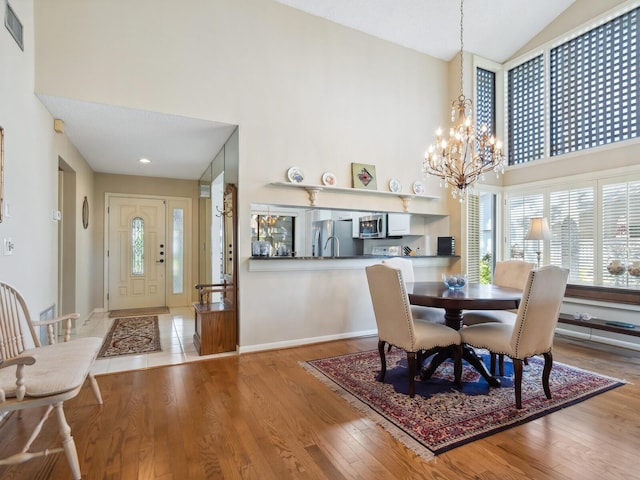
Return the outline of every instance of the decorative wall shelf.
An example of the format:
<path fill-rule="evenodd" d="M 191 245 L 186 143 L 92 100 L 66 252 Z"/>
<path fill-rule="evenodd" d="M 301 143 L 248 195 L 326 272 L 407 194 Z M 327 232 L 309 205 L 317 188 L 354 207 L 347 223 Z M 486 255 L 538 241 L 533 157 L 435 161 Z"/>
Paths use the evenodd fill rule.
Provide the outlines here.
<path fill-rule="evenodd" d="M 408 212 L 410 201 L 414 199 L 439 200 L 440 196 L 420 194 L 398 193 L 383 191 L 330 186 L 285 182 L 272 182 L 271 185 L 285 187 L 301 188 L 306 190 L 309 198 L 310 206 L 316 206 L 316 204 L 319 192 L 335 192 L 357 194 L 363 195 L 364 194 L 383 196 L 394 196 L 401 199 L 403 206 L 403 211 Z"/>

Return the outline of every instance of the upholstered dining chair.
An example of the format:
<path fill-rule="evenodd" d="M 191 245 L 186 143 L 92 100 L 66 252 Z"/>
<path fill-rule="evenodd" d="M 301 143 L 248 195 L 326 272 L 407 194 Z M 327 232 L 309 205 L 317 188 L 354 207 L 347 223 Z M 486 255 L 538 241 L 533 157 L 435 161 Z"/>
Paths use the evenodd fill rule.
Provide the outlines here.
<path fill-rule="evenodd" d="M 485 348 L 492 352 L 509 356 L 513 360 L 516 409 L 522 409 L 522 386 L 523 362 L 526 358 L 536 355 L 543 355 L 545 361 L 542 380 L 544 391 L 547 398 L 551 398 L 549 379 L 553 364 L 552 350 L 554 334 L 568 278 L 568 270 L 557 266 L 546 266 L 539 269 L 530 271 L 524 289 L 522 298 L 514 324 L 491 322 L 473 325 L 463 328 L 460 332 L 463 343 L 478 348 Z"/>
<path fill-rule="evenodd" d="M 365 268 L 378 331 L 378 347 L 381 363 L 381 370 L 377 381 L 384 381 L 387 366 L 386 361 L 385 346 L 388 344 L 404 350 L 407 356 L 409 379 L 409 396 L 414 398 L 415 392 L 416 358 L 420 352 L 429 352 L 441 347 L 453 347 L 455 352 L 454 365 L 454 383 L 461 388 L 461 376 L 462 368 L 460 336 L 458 332 L 446 326 L 426 321 L 414 320 L 411 311 L 408 296 L 402 276 L 402 271 L 386 264 L 377 264 Z"/>
<path fill-rule="evenodd" d="M 416 305 L 411 305 L 410 307 L 414 319 L 418 319 L 425 320 L 441 324 L 444 324 L 444 309 L 440 308 Z M 402 271 L 402 275 L 404 282 L 415 282 L 415 277 L 412 260 L 400 257 L 393 257 L 388 259 L 383 260 L 382 263 L 393 267 L 398 268 Z"/>
<path fill-rule="evenodd" d="M 535 267 L 534 263 L 517 260 L 509 260 L 496 262 L 492 283 L 501 287 L 514 288 L 520 290 L 524 288 L 530 271 Z M 468 310 L 464 312 L 463 321 L 464 325 L 472 325 L 489 322 L 498 322 L 513 325 L 515 321 L 517 310 Z M 490 370 L 493 375 L 498 362 L 500 375 L 504 376 L 504 356 L 500 355 L 496 363 L 496 356 L 492 352 Z"/>
<path fill-rule="evenodd" d="M 71 340 L 70 335 L 73 320 L 80 317 L 75 313 L 44 321 L 32 321 L 24 299 L 16 289 L 4 283 L 0 283 L 0 415 L 31 408 L 46 407 L 41 418 L 21 451 L 0 460 L 0 465 L 20 463 L 34 458 L 64 451 L 74 479 L 81 479 L 79 461 L 74 441 L 63 410 L 63 402 L 77 396 L 88 376 L 97 404 L 103 404 L 99 386 L 90 370 L 102 343 L 102 338 L 85 337 Z M 55 408 L 62 445 L 58 448 L 30 451 L 46 420 Z M 42 347 L 35 326 L 40 326 L 46 329 L 49 344 Z M 64 332 L 64 342 L 55 344 L 56 332 L 52 326 L 59 322 Z"/>

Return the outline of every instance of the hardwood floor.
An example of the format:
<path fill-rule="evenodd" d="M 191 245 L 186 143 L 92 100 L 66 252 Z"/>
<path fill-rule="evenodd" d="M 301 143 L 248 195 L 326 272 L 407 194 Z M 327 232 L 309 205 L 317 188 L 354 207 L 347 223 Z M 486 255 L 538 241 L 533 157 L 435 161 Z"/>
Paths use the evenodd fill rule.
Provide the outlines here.
<path fill-rule="evenodd" d="M 83 479 L 333 479 L 539 479 L 640 479 L 638 452 L 640 441 L 640 387 L 640 353 L 558 338 L 555 347 L 555 360 L 617 378 L 623 378 L 631 383 L 579 404 L 442 454 L 431 461 L 421 460 L 300 367 L 298 361 L 375 348 L 378 338 L 370 337 L 203 361 L 125 373 L 98 375 L 104 401 L 103 407 L 96 406 L 88 386 L 65 408 L 78 449 Z M 0 468 L 0 479 L 70 479 L 70 470 L 63 454 L 56 454 L 15 466 Z M 21 420 L 12 415 L 0 429 L 0 456 L 15 452 L 14 441 L 23 441 L 30 430 L 22 425 L 35 423 L 35 415 L 25 414 Z M 45 445 L 57 436 L 55 419 L 49 419 L 37 444 Z"/>

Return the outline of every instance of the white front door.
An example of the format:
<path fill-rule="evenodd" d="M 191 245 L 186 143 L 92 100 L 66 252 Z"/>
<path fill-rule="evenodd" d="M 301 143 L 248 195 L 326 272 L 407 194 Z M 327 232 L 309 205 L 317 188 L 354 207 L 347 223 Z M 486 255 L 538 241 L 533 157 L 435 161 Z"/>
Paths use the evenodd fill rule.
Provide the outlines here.
<path fill-rule="evenodd" d="M 166 267 L 167 263 L 166 234 L 166 202 L 160 199 L 110 196 L 108 208 L 108 302 L 109 310 L 162 306 L 166 306 Z"/>

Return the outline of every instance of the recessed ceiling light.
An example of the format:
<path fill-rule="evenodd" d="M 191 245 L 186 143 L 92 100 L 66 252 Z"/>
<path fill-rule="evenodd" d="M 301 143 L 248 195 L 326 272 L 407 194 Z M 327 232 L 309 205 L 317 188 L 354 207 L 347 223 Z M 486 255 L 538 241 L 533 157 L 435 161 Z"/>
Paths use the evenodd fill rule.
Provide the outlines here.
<path fill-rule="evenodd" d="M 148 159 L 146 158 L 142 158 L 139 161 L 140 163 L 147 164 L 152 162 Z"/>

